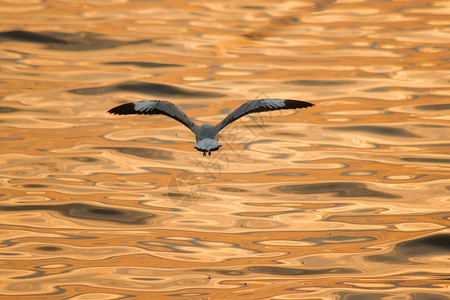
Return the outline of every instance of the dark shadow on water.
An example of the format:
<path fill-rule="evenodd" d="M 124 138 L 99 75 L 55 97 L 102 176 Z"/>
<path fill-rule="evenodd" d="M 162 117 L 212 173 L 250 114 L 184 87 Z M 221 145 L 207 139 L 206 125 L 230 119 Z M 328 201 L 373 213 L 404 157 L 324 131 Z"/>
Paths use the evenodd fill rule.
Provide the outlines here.
<path fill-rule="evenodd" d="M 249 191 L 247 190 L 235 187 L 218 187 L 219 190 L 229 193 L 244 193 Z"/>
<path fill-rule="evenodd" d="M 69 203 L 71 204 L 53 205 L 29 205 L 7 206 L 0 206 L 0 211 L 32 211 L 36 210 L 45 211 L 53 211 L 65 216 L 74 218 L 113 222 L 122 224 L 139 225 L 148 224 L 150 220 L 157 216 L 154 214 L 124 209 L 111 208 L 77 203 Z"/>
<path fill-rule="evenodd" d="M 289 81 L 285 83 L 290 84 L 297 85 L 310 86 L 335 86 L 346 85 L 355 84 L 355 81 L 345 80 L 297 80 L 295 81 Z"/>
<path fill-rule="evenodd" d="M 154 68 L 173 67 L 181 67 L 184 65 L 174 64 L 159 63 L 151 62 L 144 62 L 126 61 L 116 62 L 112 61 L 114 62 L 106 62 L 102 64 L 109 65 L 118 65 L 131 66 L 135 66 L 143 68 Z"/>
<path fill-rule="evenodd" d="M 369 300 L 375 300 L 384 299 L 384 297 L 386 297 L 390 295 L 389 293 L 371 293 L 367 292 L 362 293 L 352 292 L 339 292 L 337 293 L 338 297 L 337 299 L 346 300 L 362 300 L 360 299 Z"/>
<path fill-rule="evenodd" d="M 7 107 L 0 107 L 0 113 L 13 113 L 18 111 L 22 111 L 20 110 L 15 108 Z"/>
<path fill-rule="evenodd" d="M 87 51 L 92 50 L 107 49 L 126 45 L 130 45 L 142 43 L 152 43 L 151 39 L 138 40 L 134 41 L 124 41 L 109 39 L 105 35 L 91 32 L 84 32 L 70 33 L 46 31 L 44 32 L 36 32 L 21 30 L 14 30 L 12 31 L 8 31 L 0 32 L 0 40 L 12 40 L 45 45 L 47 49 L 50 49 L 66 51 Z"/>
<path fill-rule="evenodd" d="M 213 98 L 225 96 L 222 94 L 214 93 L 210 92 L 194 91 L 189 90 L 175 86 L 164 84 L 156 83 L 152 83 L 137 81 L 132 81 L 123 83 L 106 86 L 99 87 L 83 88 L 70 90 L 68 91 L 75 94 L 84 95 L 99 95 L 112 93 L 119 92 L 128 92 L 144 94 L 148 95 L 165 96 L 170 96 L 174 97 L 177 96 L 188 97 Z"/>
<path fill-rule="evenodd" d="M 167 296 L 172 297 L 176 297 L 180 299 L 211 299 L 209 293 L 176 293 L 172 294 L 167 294 Z"/>
<path fill-rule="evenodd" d="M 337 299 L 346 300 L 362 300 L 360 299 L 368 300 L 391 299 L 395 299 L 395 297 L 393 298 L 391 293 L 387 292 L 388 293 L 372 292 L 368 290 L 362 292 L 345 291 L 336 293 Z M 435 293 L 424 293 L 412 292 L 407 295 L 402 293 L 401 299 L 427 300 L 448 300 L 448 297 L 444 295 Z M 401 282 L 397 282 L 393 280 L 387 283 L 391 285 L 396 287 L 405 289 L 406 287 L 401 284 Z M 429 286 L 428 288 L 433 288 L 433 286 Z M 425 288 L 423 285 L 421 288 Z"/>
<path fill-rule="evenodd" d="M 336 268 L 314 269 L 288 268 L 284 267 L 266 266 L 255 266 L 250 268 L 249 266 L 248 271 L 252 273 L 268 274 L 273 275 L 289 276 L 308 275 L 332 274 L 351 274 L 360 273 L 360 271 L 356 269 L 348 268 Z"/>
<path fill-rule="evenodd" d="M 37 188 L 35 189 L 42 188 L 48 188 L 48 186 L 47 185 L 39 184 L 25 184 L 21 187 L 28 188 Z"/>
<path fill-rule="evenodd" d="M 8 31 L 0 32 L 0 39 L 20 41 L 32 43 L 49 44 L 49 43 L 58 44 L 69 44 L 66 40 L 58 38 L 51 36 L 55 33 L 49 32 L 45 32 L 41 33 L 28 31 L 18 30 L 14 30 L 12 31 Z"/>
<path fill-rule="evenodd" d="M 425 105 L 417 106 L 416 109 L 426 111 L 437 111 L 446 110 L 450 110 L 450 104 L 446 103 L 448 104 L 439 104 Z"/>
<path fill-rule="evenodd" d="M 174 160 L 174 158 L 171 152 L 163 150 L 152 148 L 145 148 L 123 147 L 95 147 L 95 149 L 104 150 L 112 150 L 116 151 L 120 153 L 134 156 L 142 158 L 158 160 Z"/>
<path fill-rule="evenodd" d="M 55 252 L 63 250 L 61 247 L 51 246 L 42 246 L 35 248 L 36 250 L 50 252 Z"/>
<path fill-rule="evenodd" d="M 401 198 L 400 196 L 375 190 L 369 189 L 365 184 L 357 182 L 326 182 L 322 183 L 304 184 L 292 185 L 288 185 L 280 186 L 270 189 L 275 193 L 300 194 L 316 194 L 331 193 L 338 197 L 370 197 L 388 199 L 397 199 Z"/>
<path fill-rule="evenodd" d="M 403 161 L 412 162 L 432 163 L 444 164 L 448 164 L 450 163 L 450 159 L 431 158 L 410 157 L 409 157 L 407 158 L 402 158 Z"/>
<path fill-rule="evenodd" d="M 265 274 L 280 276 L 305 276 L 312 275 L 335 274 L 354 274 L 361 273 L 359 270 L 350 268 L 322 268 L 324 269 L 293 268 L 273 266 L 263 266 L 260 265 L 248 267 L 242 270 L 233 270 L 211 269 L 197 269 L 196 271 L 202 272 L 215 273 L 226 276 L 245 276 L 252 273 Z"/>
<path fill-rule="evenodd" d="M 266 176 L 290 176 L 295 177 L 302 176 L 306 176 L 309 174 L 305 173 L 289 172 L 275 172 L 271 173 L 267 173 Z"/>
<path fill-rule="evenodd" d="M 450 254 L 450 234 L 437 234 L 435 235 L 431 235 L 398 243 L 390 253 L 377 255 L 368 256 L 366 259 L 373 262 L 381 262 L 390 264 L 407 263 L 414 263 L 409 259 L 412 257 L 419 257 Z"/>
<path fill-rule="evenodd" d="M 87 163 L 92 163 L 97 162 L 100 160 L 95 158 L 89 157 L 70 157 L 67 159 L 73 160 L 78 162 Z"/>
<path fill-rule="evenodd" d="M 228 270 L 216 269 L 218 270 L 212 269 L 199 269 L 196 271 L 203 272 L 211 272 L 227 276 L 241 276 L 246 274 L 246 272 L 239 270 Z"/>
<path fill-rule="evenodd" d="M 372 236 L 351 236 L 337 235 L 335 236 L 328 237 L 320 238 L 322 237 L 314 238 L 309 238 L 303 239 L 300 241 L 305 241 L 310 243 L 314 243 L 316 245 L 333 244 L 354 243 L 359 243 L 364 242 L 375 241 L 378 239 Z"/>
<path fill-rule="evenodd" d="M 448 295 L 445 295 L 433 293 L 429 293 L 415 292 L 416 293 L 411 293 L 411 299 L 418 300 L 449 300 Z"/>
<path fill-rule="evenodd" d="M 406 130 L 401 128 L 382 126 L 369 126 L 365 125 L 367 126 L 355 126 L 335 127 L 331 127 L 327 128 L 328 130 L 341 131 L 349 131 L 364 132 L 374 134 L 387 136 L 394 137 L 419 137 L 417 135 Z"/>

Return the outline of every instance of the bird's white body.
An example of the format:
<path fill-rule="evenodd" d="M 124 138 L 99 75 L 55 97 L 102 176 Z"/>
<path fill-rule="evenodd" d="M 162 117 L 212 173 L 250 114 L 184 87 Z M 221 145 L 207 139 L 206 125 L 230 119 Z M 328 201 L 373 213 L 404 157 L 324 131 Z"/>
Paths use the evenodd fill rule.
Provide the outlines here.
<path fill-rule="evenodd" d="M 206 122 L 207 123 L 203 123 L 198 129 L 198 131 L 196 134 L 196 140 L 197 144 L 193 147 L 196 149 L 203 152 L 205 156 L 207 152 L 210 155 L 212 151 L 217 151 L 222 145 L 219 144 L 217 138 L 217 134 L 215 130 L 215 126 L 211 124 Z"/>
<path fill-rule="evenodd" d="M 313 104 L 304 101 L 281 99 L 263 99 L 259 100 L 247 101 L 231 113 L 223 120 L 215 126 L 209 123 L 205 123 L 200 126 L 196 125 L 188 116 L 177 107 L 170 102 L 157 100 L 147 100 L 123 104 L 113 108 L 108 111 L 109 113 L 122 115 L 129 114 L 145 114 L 149 115 L 158 114 L 162 114 L 170 117 L 178 121 L 190 129 L 196 136 L 196 144 L 194 148 L 202 152 L 204 156 L 208 153 L 210 155 L 212 151 L 217 151 L 221 146 L 218 142 L 217 137 L 218 133 L 228 125 L 243 116 L 251 113 L 258 112 L 288 109 L 304 108 L 314 106 Z"/>

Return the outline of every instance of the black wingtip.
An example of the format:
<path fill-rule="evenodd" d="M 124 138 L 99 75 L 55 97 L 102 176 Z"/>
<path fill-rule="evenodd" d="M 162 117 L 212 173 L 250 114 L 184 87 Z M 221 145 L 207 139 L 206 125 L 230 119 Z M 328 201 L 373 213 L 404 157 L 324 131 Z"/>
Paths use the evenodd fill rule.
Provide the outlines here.
<path fill-rule="evenodd" d="M 297 100 L 285 100 L 285 108 L 289 109 L 304 108 L 316 106 L 313 104 L 308 102 Z"/>
<path fill-rule="evenodd" d="M 135 107 L 133 103 L 127 103 L 115 107 L 109 110 L 108 109 L 108 113 L 118 115 L 136 114 L 137 113 L 135 109 Z"/>

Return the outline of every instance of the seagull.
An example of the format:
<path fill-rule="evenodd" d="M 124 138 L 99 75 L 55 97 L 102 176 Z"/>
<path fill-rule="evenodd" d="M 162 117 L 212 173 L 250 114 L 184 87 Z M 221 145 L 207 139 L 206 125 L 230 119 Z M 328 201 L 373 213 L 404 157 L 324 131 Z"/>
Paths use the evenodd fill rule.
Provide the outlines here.
<path fill-rule="evenodd" d="M 108 113 L 118 115 L 138 114 L 153 115 L 159 114 L 168 116 L 179 122 L 191 130 L 195 134 L 197 144 L 193 147 L 198 151 L 203 152 L 203 156 L 211 155 L 211 152 L 219 150 L 222 145 L 218 143 L 217 134 L 228 125 L 240 118 L 250 113 L 289 109 L 305 108 L 315 106 L 311 103 L 297 100 L 279 99 L 261 99 L 248 101 L 243 104 L 232 112 L 216 126 L 206 122 L 199 126 L 192 121 L 187 115 L 171 102 L 159 100 L 146 100 L 135 102 L 126 103 L 115 107 L 109 110 Z"/>

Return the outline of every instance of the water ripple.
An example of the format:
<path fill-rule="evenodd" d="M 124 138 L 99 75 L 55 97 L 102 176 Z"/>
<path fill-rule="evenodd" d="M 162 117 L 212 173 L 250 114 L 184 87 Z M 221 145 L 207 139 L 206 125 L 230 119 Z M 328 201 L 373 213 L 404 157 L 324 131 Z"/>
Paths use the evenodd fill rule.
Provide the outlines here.
<path fill-rule="evenodd" d="M 332 0 L 235 2 L 193 1 L 164 2 L 156 1 L 47 1 L 3 1 L 0 10 L 4 27 L 0 32 L 1 89 L 0 120 L 0 174 L 1 225 L 0 234 L 0 298 L 117 299 L 127 298 L 146 299 L 301 299 L 448 299 L 449 211 L 449 121 L 448 18 L 450 6 L 442 1 L 336 1 Z M 314 108 L 253 114 L 236 121 L 220 133 L 222 149 L 205 158 L 193 148 L 194 134 L 168 117 L 130 116 L 118 118 L 107 114 L 108 109 L 122 103 L 156 96 L 173 102 L 199 122 L 217 123 L 246 100 L 265 98 L 297 99 L 315 103 Z"/>

